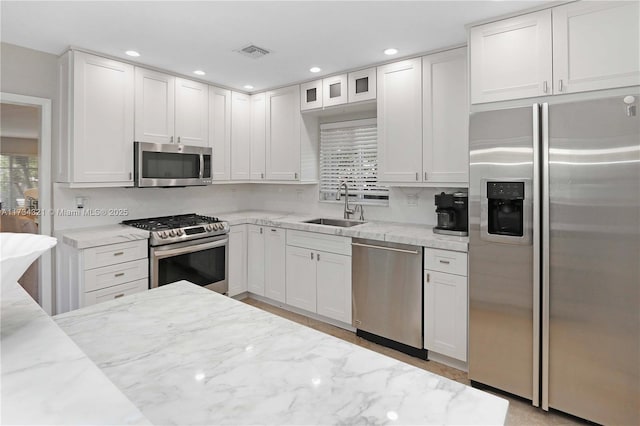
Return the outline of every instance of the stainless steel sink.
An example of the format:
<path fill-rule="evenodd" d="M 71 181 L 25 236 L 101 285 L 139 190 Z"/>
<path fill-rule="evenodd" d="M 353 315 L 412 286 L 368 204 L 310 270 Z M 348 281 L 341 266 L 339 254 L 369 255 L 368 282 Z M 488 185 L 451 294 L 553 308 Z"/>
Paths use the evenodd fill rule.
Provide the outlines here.
<path fill-rule="evenodd" d="M 318 224 L 323 225 L 341 227 L 351 227 L 367 223 L 363 221 L 345 219 L 325 218 L 319 218 L 302 222 L 305 223 Z"/>

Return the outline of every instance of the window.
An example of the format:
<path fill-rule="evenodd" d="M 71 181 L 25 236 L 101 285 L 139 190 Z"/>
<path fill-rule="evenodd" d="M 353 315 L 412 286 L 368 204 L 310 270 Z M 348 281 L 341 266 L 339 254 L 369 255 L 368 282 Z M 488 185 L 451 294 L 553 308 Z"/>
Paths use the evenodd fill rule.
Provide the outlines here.
<path fill-rule="evenodd" d="M 0 154 L 0 200 L 2 209 L 12 209 L 24 207 L 28 207 L 25 203 L 25 197 L 24 192 L 30 188 L 34 188 L 38 186 L 38 155 L 5 154 Z"/>
<path fill-rule="evenodd" d="M 378 182 L 377 143 L 377 127 L 376 118 L 343 122 L 321 124 L 320 129 L 320 201 L 335 201 L 339 185 L 343 180 L 347 182 L 349 193 L 349 200 L 362 204 L 388 205 L 388 188 L 380 186 Z M 340 196 L 344 196 L 344 189 Z"/>

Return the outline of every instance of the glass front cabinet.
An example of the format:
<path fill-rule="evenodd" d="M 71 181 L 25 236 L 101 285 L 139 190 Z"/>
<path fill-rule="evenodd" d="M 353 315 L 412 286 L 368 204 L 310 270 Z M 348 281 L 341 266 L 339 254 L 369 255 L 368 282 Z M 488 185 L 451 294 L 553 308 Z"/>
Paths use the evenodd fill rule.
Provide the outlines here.
<path fill-rule="evenodd" d="M 323 87 L 322 80 L 318 80 L 311 82 L 301 84 L 300 88 L 301 102 L 301 111 L 319 108 L 323 108 Z"/>
<path fill-rule="evenodd" d="M 323 107 L 345 104 L 348 100 L 347 87 L 347 74 L 345 74 L 322 79 L 323 92 Z"/>
<path fill-rule="evenodd" d="M 370 68 L 368 69 L 352 72 L 348 74 L 348 102 L 350 103 L 376 99 L 376 68 Z"/>

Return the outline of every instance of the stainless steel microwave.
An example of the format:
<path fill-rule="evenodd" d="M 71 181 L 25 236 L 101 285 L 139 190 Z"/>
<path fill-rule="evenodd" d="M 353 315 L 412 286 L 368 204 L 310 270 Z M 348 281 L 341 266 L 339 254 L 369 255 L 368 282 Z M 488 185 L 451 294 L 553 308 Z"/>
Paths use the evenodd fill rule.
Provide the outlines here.
<path fill-rule="evenodd" d="M 212 148 L 206 147 L 191 146 L 179 144 L 165 144 L 138 142 L 134 142 L 134 186 L 139 187 L 168 187 L 201 186 L 212 184 Z"/>

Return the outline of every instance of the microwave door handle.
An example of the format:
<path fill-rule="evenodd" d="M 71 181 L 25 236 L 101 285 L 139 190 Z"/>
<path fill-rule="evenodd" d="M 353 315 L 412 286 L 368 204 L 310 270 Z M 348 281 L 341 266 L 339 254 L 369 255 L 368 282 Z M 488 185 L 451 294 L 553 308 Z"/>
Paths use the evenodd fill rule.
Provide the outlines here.
<path fill-rule="evenodd" d="M 199 172 L 199 179 L 203 179 L 204 163 L 204 154 L 201 153 L 199 156 L 200 163 Z"/>
<path fill-rule="evenodd" d="M 175 249 L 171 249 L 165 250 L 156 248 L 154 252 L 154 258 L 161 259 L 167 257 L 190 253 L 213 248 L 226 246 L 228 242 L 228 237 L 227 239 L 202 244 L 192 245 Z"/>

